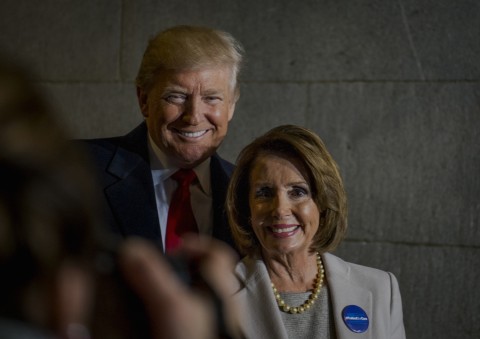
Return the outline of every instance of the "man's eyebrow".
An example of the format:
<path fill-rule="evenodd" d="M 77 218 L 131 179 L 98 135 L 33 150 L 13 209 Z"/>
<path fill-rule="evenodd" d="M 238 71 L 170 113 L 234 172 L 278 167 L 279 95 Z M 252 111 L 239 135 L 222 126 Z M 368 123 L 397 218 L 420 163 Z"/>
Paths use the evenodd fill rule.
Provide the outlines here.
<path fill-rule="evenodd" d="M 202 95 L 216 95 L 223 94 L 223 91 L 215 89 L 208 89 L 204 91 L 203 90 Z"/>
<path fill-rule="evenodd" d="M 167 85 L 164 90 L 164 92 L 177 92 L 186 93 L 187 91 L 184 87 L 177 85 L 173 84 L 171 85 Z"/>

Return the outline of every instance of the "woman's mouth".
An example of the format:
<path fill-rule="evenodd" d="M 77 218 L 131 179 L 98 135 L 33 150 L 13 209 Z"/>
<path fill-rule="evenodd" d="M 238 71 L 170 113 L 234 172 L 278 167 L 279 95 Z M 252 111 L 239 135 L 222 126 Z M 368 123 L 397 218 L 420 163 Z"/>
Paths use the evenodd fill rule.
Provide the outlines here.
<path fill-rule="evenodd" d="M 268 228 L 274 237 L 281 238 L 289 237 L 293 235 L 297 232 L 300 227 L 299 225 L 275 225 L 268 227 Z"/>

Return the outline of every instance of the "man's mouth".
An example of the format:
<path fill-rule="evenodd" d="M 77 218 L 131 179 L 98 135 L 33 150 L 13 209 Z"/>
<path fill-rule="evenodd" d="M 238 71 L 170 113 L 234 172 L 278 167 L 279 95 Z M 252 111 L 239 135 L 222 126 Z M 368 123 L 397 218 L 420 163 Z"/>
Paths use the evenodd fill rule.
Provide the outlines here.
<path fill-rule="evenodd" d="M 201 137 L 207 133 L 208 131 L 209 130 L 204 130 L 192 132 L 177 130 L 176 128 L 174 131 L 181 136 L 185 137 L 186 138 L 197 138 Z"/>

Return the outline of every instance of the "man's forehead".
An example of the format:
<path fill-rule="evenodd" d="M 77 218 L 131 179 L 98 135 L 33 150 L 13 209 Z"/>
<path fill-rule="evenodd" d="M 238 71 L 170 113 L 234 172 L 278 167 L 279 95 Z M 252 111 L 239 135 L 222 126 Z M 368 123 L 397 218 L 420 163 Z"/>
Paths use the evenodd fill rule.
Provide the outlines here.
<path fill-rule="evenodd" d="M 188 90 L 199 89 L 203 91 L 211 91 L 213 92 L 224 91 L 229 88 L 232 80 L 232 73 L 227 69 L 212 69 L 207 69 L 174 71 L 170 71 L 160 74 L 157 78 L 157 84 L 167 90 L 190 91 Z"/>

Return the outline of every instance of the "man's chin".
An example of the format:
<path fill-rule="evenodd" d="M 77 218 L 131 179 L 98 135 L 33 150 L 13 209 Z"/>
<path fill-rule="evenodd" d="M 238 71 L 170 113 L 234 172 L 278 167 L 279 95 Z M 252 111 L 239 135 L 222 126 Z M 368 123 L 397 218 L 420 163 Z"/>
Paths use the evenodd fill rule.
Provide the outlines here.
<path fill-rule="evenodd" d="M 175 155 L 175 165 L 180 168 L 192 168 L 197 166 L 206 160 L 210 157 L 215 153 L 216 148 L 207 148 L 209 149 L 181 150 L 177 151 Z"/>

